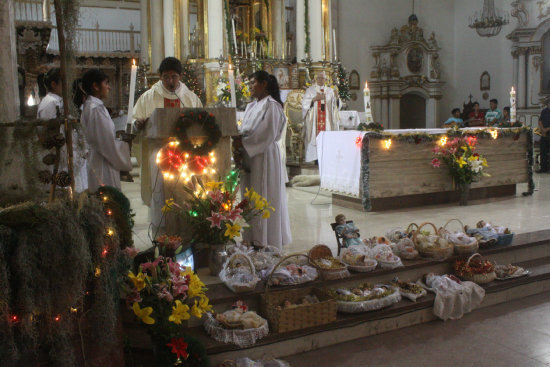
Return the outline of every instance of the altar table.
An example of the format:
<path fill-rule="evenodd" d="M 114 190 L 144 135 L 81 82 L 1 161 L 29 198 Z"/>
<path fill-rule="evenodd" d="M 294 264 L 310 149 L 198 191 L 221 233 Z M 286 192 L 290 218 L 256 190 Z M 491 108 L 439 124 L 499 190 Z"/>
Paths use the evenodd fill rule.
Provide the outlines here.
<path fill-rule="evenodd" d="M 333 131 L 321 132 L 317 138 L 321 189 L 331 191 L 333 195 L 333 203 L 368 211 L 444 203 L 458 200 L 458 196 L 447 168 L 443 163 L 440 168 L 433 168 L 431 162 L 434 157 L 432 150 L 436 145 L 439 138 L 447 133 L 447 129 L 411 129 L 409 130 L 384 130 L 383 135 L 371 132 L 351 131 Z M 482 177 L 479 182 L 472 183 L 471 199 L 510 195 L 515 195 L 516 184 L 529 182 L 533 177 L 528 162 L 528 153 L 532 153 L 529 142 L 531 135 L 526 133 L 510 134 L 511 129 L 496 129 L 500 134 L 497 139 L 482 137 L 478 138 L 476 151 L 487 159 L 489 167 L 484 170 L 491 177 Z M 401 135 L 424 134 L 434 135 L 435 140 L 429 141 L 411 138 L 407 140 L 397 138 Z M 474 134 L 485 128 L 470 128 L 465 130 Z M 391 146 L 387 150 L 383 143 L 391 138 Z M 503 135 L 504 130 L 508 130 L 508 134 Z"/>

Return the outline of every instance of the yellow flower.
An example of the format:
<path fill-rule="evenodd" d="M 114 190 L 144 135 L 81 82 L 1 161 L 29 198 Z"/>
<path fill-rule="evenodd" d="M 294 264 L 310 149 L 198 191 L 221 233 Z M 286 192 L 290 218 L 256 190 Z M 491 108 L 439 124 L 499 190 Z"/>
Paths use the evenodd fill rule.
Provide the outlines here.
<path fill-rule="evenodd" d="M 259 210 L 260 211 L 264 210 L 267 206 L 268 205 L 267 201 L 257 198 L 255 201 L 255 209 Z"/>
<path fill-rule="evenodd" d="M 465 151 L 469 150 L 468 149 L 466 146 L 462 146 L 461 149 Z"/>
<path fill-rule="evenodd" d="M 240 225 L 236 224 L 225 223 L 226 227 L 227 228 L 224 234 L 227 237 L 231 239 L 240 235 L 241 227 Z"/>
<path fill-rule="evenodd" d="M 470 161 L 473 161 L 477 160 L 477 157 L 476 157 L 472 155 L 472 157 L 471 155 L 468 159 L 468 161 L 472 162 Z"/>
<path fill-rule="evenodd" d="M 457 164 L 458 163 L 460 168 L 461 168 L 468 163 L 463 159 L 465 158 L 461 157 L 457 160 Z"/>
<path fill-rule="evenodd" d="M 133 272 L 129 271 L 128 276 L 131 280 L 138 291 L 140 291 L 145 288 L 147 276 L 140 271 L 137 275 L 136 277 Z"/>
<path fill-rule="evenodd" d="M 487 167 L 488 167 L 487 160 L 484 158 L 482 158 L 482 166 Z"/>
<path fill-rule="evenodd" d="M 175 202 L 173 198 L 171 198 L 167 200 L 166 199 L 165 204 L 161 210 L 164 213 L 168 212 L 168 211 L 172 210 L 173 206 Z"/>
<path fill-rule="evenodd" d="M 271 214 L 269 210 L 264 210 L 262 214 L 262 218 L 265 219 L 266 219 L 270 218 L 270 214 Z"/>
<path fill-rule="evenodd" d="M 205 296 L 207 295 L 202 295 L 201 294 L 199 303 L 199 307 L 203 312 L 207 312 L 212 310 L 212 305 L 209 304 L 209 299 Z"/>
<path fill-rule="evenodd" d="M 214 191 L 220 189 L 223 185 L 225 183 L 221 182 L 218 182 L 212 181 L 204 184 L 204 185 L 208 192 L 209 191 Z"/>
<path fill-rule="evenodd" d="M 134 302 L 132 307 L 135 314 L 142 322 L 146 324 L 151 325 L 155 323 L 155 320 L 151 317 L 150 316 L 153 311 L 153 307 L 146 307 L 142 309 L 137 302 Z"/>
<path fill-rule="evenodd" d="M 172 309 L 173 309 L 172 313 L 169 317 L 169 321 L 173 322 L 179 325 L 183 320 L 187 320 L 190 318 L 190 314 L 188 313 L 189 307 L 188 305 L 184 304 L 179 300 L 175 300 L 175 307 L 174 305 Z"/>

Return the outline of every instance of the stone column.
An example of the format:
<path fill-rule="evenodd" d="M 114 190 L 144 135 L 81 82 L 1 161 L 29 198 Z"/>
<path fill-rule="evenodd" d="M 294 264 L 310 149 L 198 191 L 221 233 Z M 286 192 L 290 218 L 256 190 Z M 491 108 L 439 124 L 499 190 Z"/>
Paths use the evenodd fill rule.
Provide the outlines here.
<path fill-rule="evenodd" d="M 149 64 L 149 35 L 148 31 L 149 25 L 148 0 L 140 0 L 140 64 Z"/>
<path fill-rule="evenodd" d="M 513 70 L 512 81 L 515 89 L 517 90 L 518 86 L 518 69 L 519 71 L 518 56 L 519 54 L 517 50 L 513 50 L 511 54 L 512 54 L 513 60 Z"/>
<path fill-rule="evenodd" d="M 273 36 L 273 57 L 278 59 L 283 58 L 283 55 L 287 56 L 285 50 L 286 42 L 286 34 L 284 18 L 285 8 L 285 4 L 284 0 L 272 0 L 272 14 Z"/>
<path fill-rule="evenodd" d="M 208 0 L 208 54 L 204 56 L 207 58 L 217 58 L 223 51 L 224 40 L 225 34 L 224 29 L 223 0 Z"/>
<path fill-rule="evenodd" d="M 304 31 L 305 23 L 304 21 L 305 17 L 305 0 L 297 0 L 296 3 L 296 33 L 295 31 L 296 37 L 296 49 L 297 61 L 301 63 L 301 60 L 305 58 L 305 51 L 304 53 L 306 35 Z"/>
<path fill-rule="evenodd" d="M 389 100 L 389 108 L 388 106 L 389 115 L 388 119 L 389 121 L 389 125 L 390 129 L 399 129 L 400 127 L 400 100 L 399 96 L 392 96 Z"/>
<path fill-rule="evenodd" d="M 189 36 L 190 32 L 189 19 L 189 0 L 182 0 L 181 3 L 180 13 L 181 25 L 181 55 L 182 61 L 186 59 L 189 55 L 190 51 L 189 46 Z"/>
<path fill-rule="evenodd" d="M 171 57 L 175 56 L 174 37 L 174 0 L 163 0 L 163 17 L 164 39 L 164 57 Z"/>
<path fill-rule="evenodd" d="M 434 128 L 438 127 L 439 104 L 439 100 L 435 98 L 430 98 L 426 99 L 426 128 Z"/>
<path fill-rule="evenodd" d="M 0 52 L 0 79 L 3 85 L 3 90 L 0 94 L 0 123 L 14 121 L 19 117 L 19 97 L 17 67 L 16 36 L 15 32 L 14 15 L 15 17 L 13 0 L 4 0 L 0 2 L 0 34 L 3 34 L 0 38 L 0 48 L 3 52 Z"/>
<path fill-rule="evenodd" d="M 322 53 L 323 35 L 322 12 L 322 0 L 309 0 L 309 11 L 310 27 L 311 49 L 311 56 L 314 62 L 323 60 Z"/>
<path fill-rule="evenodd" d="M 162 2 L 159 0 L 152 0 L 150 3 L 151 18 L 150 16 L 151 26 L 151 72 L 156 73 L 161 62 L 164 57 L 164 49 L 163 26 L 163 19 Z"/>
<path fill-rule="evenodd" d="M 518 75 L 517 98 L 517 105 L 518 109 L 523 108 L 526 106 L 526 58 L 527 49 L 524 48 L 519 49 Z"/>

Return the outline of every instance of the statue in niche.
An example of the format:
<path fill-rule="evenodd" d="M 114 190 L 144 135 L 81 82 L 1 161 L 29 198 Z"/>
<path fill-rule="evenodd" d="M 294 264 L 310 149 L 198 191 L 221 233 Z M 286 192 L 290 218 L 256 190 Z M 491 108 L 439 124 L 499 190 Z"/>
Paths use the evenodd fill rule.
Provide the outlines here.
<path fill-rule="evenodd" d="M 414 47 L 411 47 L 407 54 L 407 66 L 410 72 L 414 73 L 418 73 L 422 70 L 423 58 L 423 51 L 421 47 L 417 46 L 412 46 Z"/>
<path fill-rule="evenodd" d="M 428 40 L 428 45 L 432 48 L 438 48 L 438 46 L 437 42 L 435 38 L 435 32 L 432 32 L 429 39 Z"/>
<path fill-rule="evenodd" d="M 490 90 L 490 74 L 486 71 L 484 72 L 483 72 L 480 78 L 480 90 L 482 91 L 486 90 Z"/>
<path fill-rule="evenodd" d="M 399 32 L 397 28 L 393 28 L 391 32 L 391 36 L 389 44 L 391 45 L 395 45 L 399 44 Z"/>
<path fill-rule="evenodd" d="M 529 14 L 525 6 L 522 2 L 518 0 L 511 3 L 512 9 L 510 16 L 517 18 L 519 27 L 526 27 L 529 21 Z"/>
<path fill-rule="evenodd" d="M 424 41 L 423 33 L 423 29 L 418 26 L 418 19 L 416 15 L 412 13 L 408 20 L 408 25 L 402 26 L 400 33 L 400 42 L 417 41 Z"/>
<path fill-rule="evenodd" d="M 431 59 L 431 67 L 430 77 L 433 79 L 438 79 L 440 78 L 441 70 L 441 66 L 439 56 L 438 54 L 432 54 Z"/>

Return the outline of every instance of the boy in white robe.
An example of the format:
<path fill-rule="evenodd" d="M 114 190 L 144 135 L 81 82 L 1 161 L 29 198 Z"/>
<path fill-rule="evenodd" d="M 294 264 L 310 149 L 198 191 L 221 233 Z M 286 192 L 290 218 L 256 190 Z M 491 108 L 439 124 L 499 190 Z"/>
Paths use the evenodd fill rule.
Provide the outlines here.
<path fill-rule="evenodd" d="M 182 66 L 180 61 L 172 56 L 163 60 L 159 67 L 160 80 L 147 91 L 140 96 L 133 109 L 133 116 L 136 128 L 140 131 L 144 128 L 155 109 L 160 108 L 202 108 L 202 101 L 181 81 L 182 73 Z M 150 207 L 149 216 L 154 228 L 164 227 L 164 222 L 161 209 L 165 205 L 164 184 L 164 178 L 160 173 L 156 164 L 156 157 L 158 150 L 149 153 L 146 139 L 141 139 L 141 194 L 143 202 Z"/>
<path fill-rule="evenodd" d="M 274 76 L 268 74 L 264 71 L 260 71 L 253 74 L 251 81 L 252 96 L 258 99 L 247 106 L 240 131 L 242 135 L 241 141 L 244 152 L 243 163 L 251 172 L 241 172 L 241 189 L 243 194 L 247 188 L 251 188 L 268 200 L 275 210 L 268 219 L 258 217 L 254 219 L 251 230 L 245 233 L 245 240 L 254 241 L 279 248 L 292 242 L 285 183 L 287 179 L 286 171 L 282 164 L 280 147 L 278 143 L 285 127 L 285 117 L 280 101 L 278 84 Z"/>
<path fill-rule="evenodd" d="M 82 79 L 82 87 L 88 96 L 84 104 L 81 118 L 81 122 L 85 129 L 87 138 L 90 148 L 90 155 L 88 163 L 88 185 L 90 191 L 95 192 L 102 185 L 115 187 L 120 190 L 120 171 L 130 171 L 132 167 L 130 156 L 130 151 L 128 143 L 115 139 L 115 126 L 102 100 L 108 97 L 110 88 L 107 76 L 98 69 L 91 69 L 85 73 Z"/>

